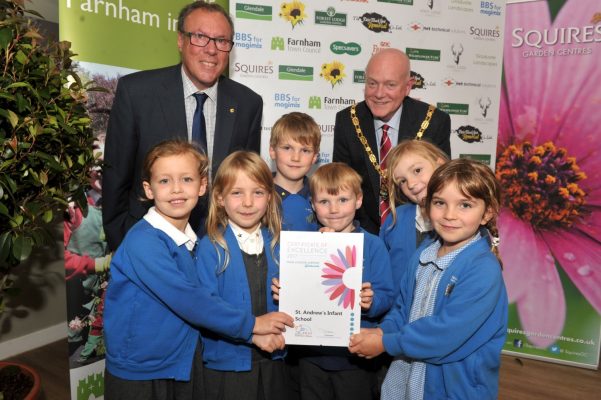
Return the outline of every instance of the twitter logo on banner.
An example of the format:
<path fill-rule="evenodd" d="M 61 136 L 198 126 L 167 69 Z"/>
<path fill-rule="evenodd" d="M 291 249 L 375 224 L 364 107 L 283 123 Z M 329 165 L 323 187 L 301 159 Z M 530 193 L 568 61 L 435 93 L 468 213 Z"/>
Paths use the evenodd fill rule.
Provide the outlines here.
<path fill-rule="evenodd" d="M 555 354 L 559 354 L 560 352 L 560 347 L 556 344 L 554 345 L 552 345 L 549 349 L 550 352 Z"/>

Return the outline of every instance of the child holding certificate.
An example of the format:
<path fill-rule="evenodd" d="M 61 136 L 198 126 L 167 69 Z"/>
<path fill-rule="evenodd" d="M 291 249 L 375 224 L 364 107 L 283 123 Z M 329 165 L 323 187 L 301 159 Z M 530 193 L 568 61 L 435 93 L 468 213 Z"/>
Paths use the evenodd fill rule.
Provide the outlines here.
<path fill-rule="evenodd" d="M 439 167 L 429 181 L 425 206 L 437 237 L 423 243 L 408 264 L 410 268 L 404 275 L 397 303 L 376 329 L 365 329 L 351 338 L 350 351 L 367 358 L 386 352 L 396 357 L 389 369 L 382 387 L 382 399 L 497 399 L 498 377 L 501 350 L 505 340 L 507 324 L 507 297 L 498 256 L 498 233 L 496 221 L 500 205 L 500 186 L 489 167 L 475 161 L 458 159 Z"/>
<path fill-rule="evenodd" d="M 270 286 L 271 279 L 278 276 L 278 242 L 280 230 L 280 210 L 279 197 L 275 194 L 272 173 L 259 154 L 245 151 L 238 151 L 231 154 L 223 161 L 214 178 L 207 221 L 207 234 L 199 243 L 198 271 L 201 281 L 209 287 L 210 293 L 222 298 L 236 308 L 258 315 L 278 309 L 271 295 Z M 207 398 L 227 400 L 260 399 L 290 399 L 287 368 L 282 359 L 282 353 L 277 351 L 272 354 L 260 350 L 249 342 L 237 341 L 233 338 L 208 333 L 203 335 L 204 350 L 203 357 L 205 363 L 204 380 L 207 390 Z M 253 342 L 263 346 L 266 341 L 274 349 L 284 349 L 284 337 L 280 335 L 253 336 Z M 199 302 L 196 307 L 205 307 Z"/>
<path fill-rule="evenodd" d="M 281 200 L 282 222 L 282 230 L 297 231 L 315 231 L 319 228 L 310 201 L 310 194 L 307 175 L 317 160 L 319 153 L 321 138 L 320 128 L 310 115 L 300 112 L 292 112 L 283 115 L 276 121 L 271 130 L 269 154 L 271 158 L 275 163 L 276 170 L 274 174 L 275 189 Z M 298 359 L 305 349 L 299 346 L 292 346 L 287 349 L 286 363 L 288 364 L 293 384 L 293 390 L 296 394 L 300 391 L 298 367 Z"/>
<path fill-rule="evenodd" d="M 254 332 L 264 334 L 281 332 L 285 324 L 292 325 L 292 319 L 281 312 L 256 318 L 250 311 L 230 304 L 209 293 L 199 280 L 194 261 L 196 235 L 188 223 L 190 213 L 206 190 L 208 161 L 193 145 L 182 141 L 166 141 L 155 146 L 146 156 L 142 173 L 144 194 L 155 203 L 143 218 L 131 228 L 112 259 L 104 312 L 104 332 L 106 343 L 105 397 L 109 399 L 174 400 L 204 398 L 201 349 L 198 327 L 202 326 L 234 339 L 249 340 Z M 273 345 L 262 339 L 262 345 L 269 350 Z"/>
<path fill-rule="evenodd" d="M 344 232 L 361 232 L 364 236 L 363 282 L 360 297 L 360 305 L 362 310 L 361 327 L 374 327 L 379 320 L 390 308 L 394 299 L 389 257 L 383 242 L 376 236 L 364 231 L 355 220 L 355 212 L 362 204 L 361 177 L 353 169 L 343 163 L 331 163 L 319 167 L 310 179 L 310 188 L 312 199 L 312 204 L 319 222 L 327 231 Z M 355 399 L 359 400 L 372 399 L 377 391 L 376 366 L 370 361 L 351 356 L 347 348 L 337 347 L 310 347 L 314 351 L 299 360 L 301 395 L 302 400 L 317 399 Z"/>
<path fill-rule="evenodd" d="M 271 159 L 275 161 L 276 169 L 274 179 L 276 191 L 282 201 L 282 230 L 317 231 L 317 223 L 311 206 L 307 174 L 318 159 L 321 137 L 320 128 L 310 115 L 299 112 L 292 112 L 281 117 L 272 126 L 269 152 Z"/>
<path fill-rule="evenodd" d="M 407 268 L 406 263 L 422 241 L 433 235 L 432 228 L 425 211 L 424 201 L 427 193 L 427 187 L 429 180 L 436 168 L 448 161 L 447 155 L 432 143 L 421 140 L 408 140 L 400 143 L 389 152 L 387 160 L 386 180 L 390 204 L 406 203 L 396 207 L 392 207 L 380 230 L 380 237 L 385 243 L 390 255 L 393 279 L 396 294 L 398 291 L 402 276 Z"/>

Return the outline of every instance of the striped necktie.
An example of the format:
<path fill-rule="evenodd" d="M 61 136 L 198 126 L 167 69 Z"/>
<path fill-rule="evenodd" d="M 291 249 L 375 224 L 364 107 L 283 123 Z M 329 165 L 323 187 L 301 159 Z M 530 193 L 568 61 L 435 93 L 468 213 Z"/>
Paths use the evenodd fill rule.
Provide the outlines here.
<path fill-rule="evenodd" d="M 386 171 L 386 166 L 387 156 L 392 147 L 391 141 L 388 135 L 389 125 L 385 124 L 382 127 L 382 135 L 380 143 L 380 167 L 382 171 Z M 390 206 L 387 198 L 380 197 L 379 208 L 381 219 L 381 223 L 382 225 L 387 216 L 390 211 Z"/>

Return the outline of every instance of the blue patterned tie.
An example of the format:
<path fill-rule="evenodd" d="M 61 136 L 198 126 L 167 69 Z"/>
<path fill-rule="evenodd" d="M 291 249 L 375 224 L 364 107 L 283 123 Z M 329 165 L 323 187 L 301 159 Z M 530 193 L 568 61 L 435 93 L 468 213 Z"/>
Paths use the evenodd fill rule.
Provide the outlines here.
<path fill-rule="evenodd" d="M 192 141 L 197 144 L 206 152 L 207 150 L 206 128 L 204 115 L 203 111 L 203 107 L 205 102 L 208 97 L 206 93 L 195 93 L 193 96 L 195 97 L 197 102 L 197 106 L 193 116 L 192 133 Z"/>

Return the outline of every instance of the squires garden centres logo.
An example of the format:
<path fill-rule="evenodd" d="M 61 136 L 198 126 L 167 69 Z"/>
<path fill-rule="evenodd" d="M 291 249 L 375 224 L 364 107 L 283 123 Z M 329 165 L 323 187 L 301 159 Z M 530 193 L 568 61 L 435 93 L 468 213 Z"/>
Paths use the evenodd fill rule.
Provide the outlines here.
<path fill-rule="evenodd" d="M 514 48 L 523 48 L 522 53 L 522 57 L 546 57 L 580 55 L 588 55 L 592 54 L 595 48 L 593 44 L 601 42 L 601 12 L 597 12 L 591 16 L 589 25 L 562 27 L 557 27 L 539 30 L 536 29 L 526 30 L 522 27 L 512 29 L 512 39 L 511 46 Z M 564 46 L 562 45 L 573 45 L 574 46 Z M 557 48 L 554 46 L 562 46 Z"/>
<path fill-rule="evenodd" d="M 338 61 L 333 61 L 330 63 L 326 63 L 322 64 L 320 76 L 331 83 L 333 89 L 336 84 L 341 84 L 344 77 L 346 77 L 344 64 Z"/>
<path fill-rule="evenodd" d="M 287 2 L 282 3 L 280 7 L 280 11 L 279 16 L 285 20 L 291 23 L 293 30 L 297 24 L 302 24 L 305 19 L 307 18 L 307 14 L 305 12 L 305 5 L 301 1 L 296 0 L 286 3 Z"/>

